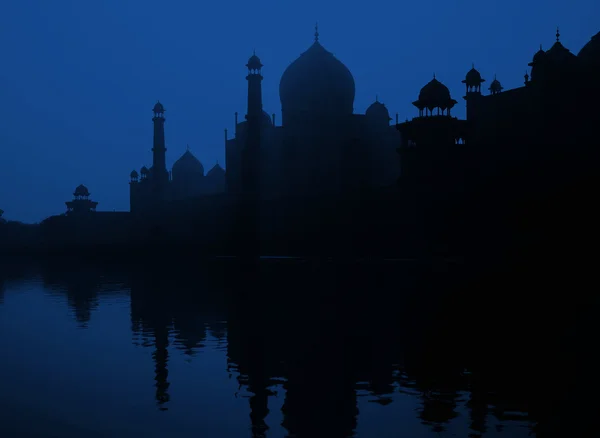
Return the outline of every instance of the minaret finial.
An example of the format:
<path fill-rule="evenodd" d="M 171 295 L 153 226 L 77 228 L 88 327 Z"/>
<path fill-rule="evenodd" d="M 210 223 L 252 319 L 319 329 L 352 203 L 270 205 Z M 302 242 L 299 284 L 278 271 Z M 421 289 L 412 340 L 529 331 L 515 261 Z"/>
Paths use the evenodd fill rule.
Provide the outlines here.
<path fill-rule="evenodd" d="M 315 24 L 315 31 L 314 35 L 315 39 L 315 42 L 318 42 L 319 40 L 318 23 L 317 21 Z"/>
<path fill-rule="evenodd" d="M 556 36 L 556 41 L 559 42 L 560 36 L 559 28 L 557 25 Z"/>

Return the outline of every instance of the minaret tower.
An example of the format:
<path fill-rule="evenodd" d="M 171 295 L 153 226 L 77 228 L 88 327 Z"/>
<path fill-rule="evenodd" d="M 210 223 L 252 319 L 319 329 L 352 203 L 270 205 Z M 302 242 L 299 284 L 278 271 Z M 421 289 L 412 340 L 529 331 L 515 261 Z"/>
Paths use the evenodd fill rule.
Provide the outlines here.
<path fill-rule="evenodd" d="M 255 52 L 253 54 L 246 65 L 248 69 L 248 74 L 246 78 L 248 82 L 248 98 L 246 119 L 247 121 L 247 129 L 242 156 L 242 184 L 244 192 L 256 194 L 258 187 L 258 176 L 259 154 L 261 139 L 261 125 L 263 113 L 262 104 L 262 81 L 263 77 L 261 73 L 262 64 Z"/>
<path fill-rule="evenodd" d="M 465 78 L 462 82 L 466 87 L 466 95 L 463 97 L 466 101 L 466 116 L 467 120 L 472 120 L 476 115 L 479 103 L 482 96 L 481 91 L 481 84 L 486 80 L 482 78 L 480 73 L 475 68 L 473 63 L 471 70 L 467 73 Z"/>
<path fill-rule="evenodd" d="M 260 121 L 262 114 L 262 81 L 263 77 L 261 73 L 262 64 L 255 51 L 246 65 L 248 69 L 248 74 L 246 78 L 248 82 L 248 102 L 246 119 L 250 121 L 251 117 L 255 117 Z"/>
<path fill-rule="evenodd" d="M 168 182 L 169 178 L 169 174 L 166 167 L 166 150 L 164 128 L 165 118 L 164 116 L 165 108 L 158 100 L 153 109 L 154 116 L 152 120 L 154 125 L 153 146 L 152 150 L 153 154 L 153 163 L 151 175 L 156 188 L 165 186 Z"/>

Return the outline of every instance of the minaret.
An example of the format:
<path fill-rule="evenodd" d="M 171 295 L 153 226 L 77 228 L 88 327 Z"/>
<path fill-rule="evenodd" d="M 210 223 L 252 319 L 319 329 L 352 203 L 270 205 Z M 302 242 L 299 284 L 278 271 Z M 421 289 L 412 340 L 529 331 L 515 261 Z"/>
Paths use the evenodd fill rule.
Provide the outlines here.
<path fill-rule="evenodd" d="M 465 79 L 461 82 L 465 84 L 466 89 L 466 93 L 464 97 L 466 101 L 466 116 L 467 120 L 473 120 L 477 116 L 480 100 L 482 96 L 481 91 L 481 84 L 486 80 L 482 78 L 480 73 L 475 68 L 473 63 L 471 70 L 466 75 Z"/>
<path fill-rule="evenodd" d="M 261 125 L 263 113 L 262 104 L 262 87 L 261 83 L 263 78 L 261 72 L 262 64 L 255 52 L 250 58 L 246 65 L 248 69 L 248 74 L 246 78 L 248 82 L 248 98 L 246 119 L 247 123 L 246 137 L 242 155 L 242 165 L 243 169 L 242 182 L 244 192 L 256 194 L 258 187 L 258 156 L 260 148 L 261 136 Z"/>
<path fill-rule="evenodd" d="M 164 114 L 165 110 L 163 105 L 158 100 L 153 109 L 154 117 L 153 115 L 154 132 L 152 153 L 153 151 L 153 163 L 151 176 L 157 187 L 161 187 L 167 184 L 169 179 L 169 174 L 166 167 L 166 150 L 164 128 L 165 119 Z"/>
<path fill-rule="evenodd" d="M 254 52 L 246 65 L 249 71 L 246 77 L 248 84 L 248 105 L 246 117 L 247 123 L 241 154 L 241 196 L 238 215 L 240 229 L 242 256 L 249 260 L 256 261 L 259 254 L 258 229 L 258 206 L 260 149 L 262 116 L 263 117 L 261 83 L 263 78 L 261 74 L 262 64 Z"/>
<path fill-rule="evenodd" d="M 248 120 L 255 115 L 260 120 L 262 113 L 262 87 L 261 83 L 263 78 L 261 74 L 262 63 L 254 51 L 246 66 L 248 69 L 248 74 L 246 78 L 248 82 L 248 103 L 246 119 Z"/>

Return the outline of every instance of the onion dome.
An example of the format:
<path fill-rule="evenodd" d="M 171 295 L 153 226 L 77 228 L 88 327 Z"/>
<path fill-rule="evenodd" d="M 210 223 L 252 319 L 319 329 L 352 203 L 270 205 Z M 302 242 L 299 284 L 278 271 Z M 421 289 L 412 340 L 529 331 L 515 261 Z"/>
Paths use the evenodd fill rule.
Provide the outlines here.
<path fill-rule="evenodd" d="M 352 114 L 355 95 L 355 84 L 353 76 L 347 67 L 319 43 L 317 30 L 314 43 L 294 61 L 289 65 L 282 75 L 279 86 L 280 97 L 284 120 L 290 112 L 304 112 L 336 114 Z"/>
<path fill-rule="evenodd" d="M 426 108 L 432 110 L 435 108 L 439 108 L 443 110 L 451 108 L 457 103 L 456 100 L 452 99 L 448 88 L 436 79 L 434 74 L 434 78 L 421 89 L 418 100 L 412 104 L 421 109 Z"/>
<path fill-rule="evenodd" d="M 491 93 L 492 94 L 497 94 L 501 92 L 503 88 L 501 84 L 496 78 L 496 76 L 494 76 L 494 80 L 492 81 L 490 85 L 489 90 Z"/>
<path fill-rule="evenodd" d="M 200 174 L 204 176 L 204 168 L 202 164 L 191 152 L 188 147 L 185 153 L 174 163 L 172 168 L 173 178 L 175 179 L 182 175 Z"/>
<path fill-rule="evenodd" d="M 140 172 L 141 176 L 147 176 L 149 173 L 149 169 L 145 166 L 142 167 Z"/>
<path fill-rule="evenodd" d="M 90 194 L 87 188 L 83 185 L 79 185 L 75 190 L 73 194 L 77 197 L 81 196 L 84 197 L 89 196 Z"/>
<path fill-rule="evenodd" d="M 591 69 L 594 71 L 600 71 L 600 31 L 591 38 L 591 39 L 579 52 L 577 56 L 579 60 L 582 67 L 587 69 Z"/>
<path fill-rule="evenodd" d="M 209 177 L 213 178 L 223 176 L 225 176 L 225 171 L 217 162 L 208 172 L 206 176 Z"/>
<path fill-rule="evenodd" d="M 157 102 L 154 107 L 153 110 L 154 113 L 163 113 L 165 112 L 165 108 L 164 107 L 160 102 L 161 101 L 157 101 Z"/>
<path fill-rule="evenodd" d="M 486 80 L 482 79 L 481 75 L 478 70 L 475 69 L 474 65 L 473 65 L 471 70 L 468 71 L 465 78 L 462 82 L 466 84 L 468 86 L 478 86 Z"/>
<path fill-rule="evenodd" d="M 130 178 L 133 179 L 137 179 L 139 176 L 138 172 L 135 170 L 133 170 L 130 174 Z"/>
<path fill-rule="evenodd" d="M 383 103 L 379 102 L 377 96 L 375 102 L 370 105 L 367 109 L 365 113 L 366 116 L 374 120 L 385 120 L 386 123 L 389 123 L 390 120 L 392 120 L 389 114 L 387 107 Z"/>
<path fill-rule="evenodd" d="M 255 52 L 254 52 L 252 56 L 250 57 L 246 66 L 249 70 L 259 70 L 261 69 L 263 65 L 258 57 Z"/>

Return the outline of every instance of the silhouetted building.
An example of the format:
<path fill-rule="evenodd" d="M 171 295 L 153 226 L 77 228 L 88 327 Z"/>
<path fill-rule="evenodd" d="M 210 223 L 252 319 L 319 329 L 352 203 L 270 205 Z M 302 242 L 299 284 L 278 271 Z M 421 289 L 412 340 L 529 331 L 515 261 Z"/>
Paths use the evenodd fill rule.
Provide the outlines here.
<path fill-rule="evenodd" d="M 248 109 L 245 121 L 238 122 L 236 113 L 234 138 L 226 140 L 227 190 L 233 193 L 244 192 L 244 176 L 250 172 L 257 175 L 257 189 L 262 198 L 278 198 L 287 196 L 336 194 L 359 187 L 378 187 L 394 184 L 399 174 L 396 151 L 400 135 L 389 123 L 389 113 L 385 105 L 377 100 L 368 109 L 364 115 L 354 114 L 355 85 L 353 76 L 345 65 L 321 45 L 318 32 L 315 32 L 315 42 L 286 69 L 280 80 L 279 91 L 282 108 L 282 125 L 276 127 L 275 118 L 263 110 L 261 93 L 262 63 L 255 53 L 248 61 Z M 258 127 L 253 130 L 252 123 Z"/>
<path fill-rule="evenodd" d="M 79 185 L 75 190 L 73 194 L 74 197 L 72 201 L 68 201 L 65 203 L 67 207 L 67 214 L 80 214 L 84 213 L 95 212 L 98 202 L 95 202 L 90 199 L 90 194 L 87 188 L 83 185 Z"/>
<path fill-rule="evenodd" d="M 165 202 L 192 199 L 208 194 L 223 193 L 225 189 L 225 171 L 217 163 L 205 176 L 203 164 L 193 155 L 188 146 L 186 151 L 174 164 L 170 173 L 166 166 L 165 120 L 165 107 L 158 101 L 153 108 L 154 116 L 152 120 L 154 125 L 153 146 L 153 165 L 149 168 L 143 166 L 139 173 L 134 169 L 130 175 L 130 211 L 135 212 L 156 208 Z"/>

